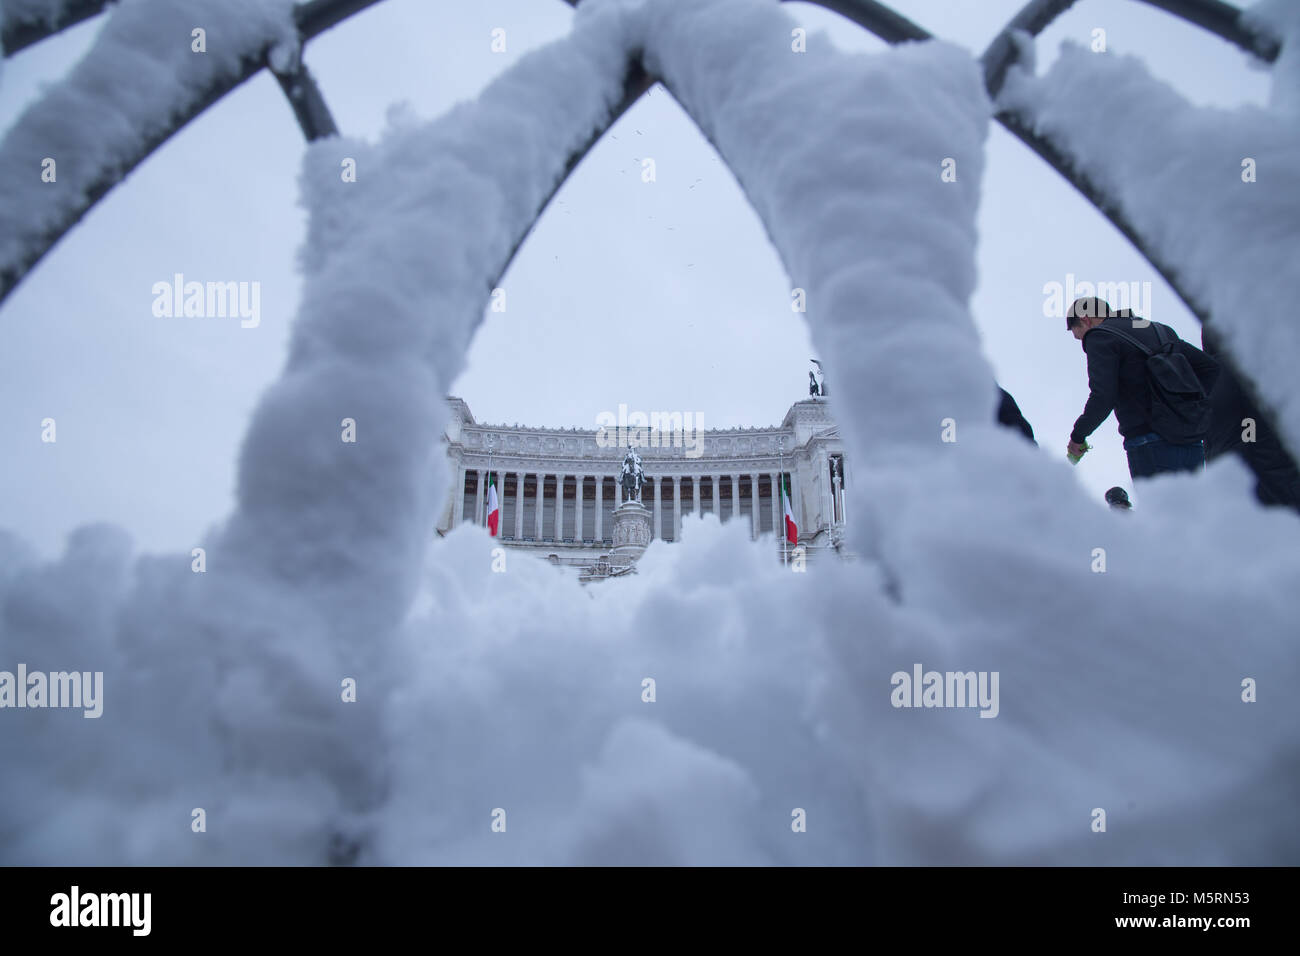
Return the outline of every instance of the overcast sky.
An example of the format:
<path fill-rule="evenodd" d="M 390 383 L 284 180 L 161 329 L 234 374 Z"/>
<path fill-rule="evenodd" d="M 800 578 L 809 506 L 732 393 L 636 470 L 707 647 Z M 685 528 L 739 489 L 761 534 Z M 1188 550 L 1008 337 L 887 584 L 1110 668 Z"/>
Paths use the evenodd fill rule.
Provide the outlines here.
<path fill-rule="evenodd" d="M 236 457 L 247 419 L 261 392 L 279 373 L 300 294 L 294 258 L 306 227 L 295 183 L 305 143 L 277 85 L 264 72 L 202 115 L 96 207 L 0 307 L 0 527 L 16 531 L 49 556 L 78 524 L 104 520 L 125 526 L 144 550 L 186 549 L 232 509 Z M 672 98 L 659 87 L 630 110 L 578 168 L 537 224 L 503 281 L 508 309 L 486 315 L 455 389 L 480 421 L 594 428 L 597 414 L 626 403 L 633 409 L 691 411 L 708 427 L 775 424 L 806 391 L 811 345 L 802 318 L 789 309 L 790 281 L 732 175 Z M 1150 315 L 1199 345 L 1199 326 L 1154 271 L 1100 215 L 1018 141 L 992 125 L 980 215 L 979 288 L 971 304 L 992 364 L 1033 425 L 1045 454 L 1061 460 L 1070 426 L 1086 400 L 1085 357 L 1060 320 L 1043 317 L 1043 284 L 1074 276 L 1091 281 L 1153 283 Z M 523 53 L 566 34 L 573 12 L 559 1 L 495 0 L 481 3 L 386 0 L 313 41 L 305 55 L 343 132 L 377 138 L 395 102 L 428 119 L 475 94 Z M 1110 51 L 1139 53 L 1154 71 L 1195 103 L 1225 107 L 1266 102 L 1267 76 L 1224 42 L 1133 0 L 1087 0 L 1066 13 L 1038 42 L 1039 70 L 1053 60 L 1063 38 L 1089 44 L 1094 27 L 1105 28 Z M 189 279 L 259 281 L 262 320 L 255 330 L 230 319 L 156 318 L 151 287 L 179 272 Z M 0 128 L 6 128 L 92 44 L 102 16 L 8 59 L 0 83 Z M 894 7 L 937 34 L 979 54 L 1022 0 L 897 0 Z M 1077 476 L 1099 495 L 1112 484 L 1131 485 L 1113 419 L 1099 429 Z M 808 3 L 785 6 L 819 41 L 870 53 L 884 45 L 849 22 Z M 507 29 L 507 53 L 490 52 L 492 28 Z M 57 444 L 40 442 L 40 421 L 57 420 Z M 648 156 L 656 162 L 657 182 L 642 183 L 639 163 Z M 835 391 L 834 356 L 819 356 L 828 364 L 830 393 Z"/>

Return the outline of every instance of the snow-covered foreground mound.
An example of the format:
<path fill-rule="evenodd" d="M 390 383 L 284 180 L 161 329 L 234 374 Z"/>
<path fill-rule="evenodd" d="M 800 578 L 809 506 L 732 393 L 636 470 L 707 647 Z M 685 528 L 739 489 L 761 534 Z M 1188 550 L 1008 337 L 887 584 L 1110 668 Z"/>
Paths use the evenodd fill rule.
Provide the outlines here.
<path fill-rule="evenodd" d="M 738 526 L 687 521 L 682 545 L 653 544 L 637 578 L 583 593 L 546 564 L 514 560 L 503 575 L 488 574 L 490 542 L 479 529 L 460 529 L 430 558 L 428 601 L 407 625 L 400 661 L 416 679 L 393 699 L 390 726 L 404 747 L 380 844 L 382 858 L 404 861 L 637 863 L 1194 862 L 1296 861 L 1300 840 L 1288 822 L 1300 795 L 1292 683 L 1298 674 L 1291 616 L 1277 583 L 1300 579 L 1293 518 L 1280 523 L 1248 502 L 1248 479 L 1235 463 L 1202 481 L 1174 480 L 1144 493 L 1145 512 L 1128 517 L 1078 502 L 1066 468 L 981 507 L 934 484 L 934 506 L 908 508 L 890 550 L 904 584 L 901 607 L 886 600 L 870 567 L 836 565 L 800 574 L 782 568 Z M 891 705 L 891 675 L 916 665 L 940 671 L 999 671 L 999 715 L 982 720 L 977 709 L 902 709 Z M 1188 507 L 1203 509 L 1206 495 L 1235 502 L 1191 533 L 1155 545 Z M 1261 702 L 1240 701 L 1243 676 L 1260 680 Z M 1091 547 L 1107 548 L 1108 572 L 1091 573 Z M 1011 524 L 1031 521 L 1042 541 L 1029 545 Z M 490 812 L 507 810 L 507 834 L 490 832 Z M 1093 808 L 1107 810 L 1107 832 L 1091 832 Z M 807 832 L 791 831 L 793 809 L 806 810 Z M 655 680 L 655 702 L 641 700 L 645 678 Z M 988 454 L 1016 458 L 1011 439 Z"/>
<path fill-rule="evenodd" d="M 56 565 L 36 565 L 17 542 L 0 536 L 0 668 L 104 671 L 103 717 L 43 709 L 0 712 L 0 857 L 6 862 L 494 863 L 1298 862 L 1300 838 L 1290 819 L 1300 793 L 1300 666 L 1286 600 L 1300 580 L 1295 517 L 1259 511 L 1238 464 L 1152 484 L 1137 515 L 1113 515 L 1084 497 L 1064 464 L 1051 466 L 991 421 L 996 392 L 965 305 L 973 285 L 974 216 L 989 105 L 969 55 L 938 43 L 868 57 L 790 50 L 791 21 L 770 2 L 605 2 L 580 8 L 571 38 L 524 59 L 478 98 L 431 125 L 396 128 L 379 145 L 336 140 L 311 147 L 303 187 L 311 213 L 304 299 L 286 375 L 264 398 L 242 453 L 238 512 L 208 543 L 205 573 L 192 573 L 190 555 L 133 559 L 123 532 L 85 528 Z M 861 562 L 792 572 L 735 525 L 688 521 L 683 544 L 651 546 L 636 576 L 585 589 L 553 568 L 515 556 L 495 574 L 489 537 L 468 526 L 431 545 L 432 505 L 444 495 L 441 396 L 459 371 L 486 292 L 566 166 L 618 101 L 630 49 L 674 92 L 738 175 L 808 306 L 814 340 L 837 385 L 836 412 L 856 468 L 849 509 Z M 997 697 L 987 708 L 899 707 L 893 675 L 921 671 L 986 672 Z M 340 183 L 341 157 L 357 158 L 358 183 Z M 342 418 L 356 419 L 358 443 L 339 442 Z M 958 442 L 940 441 L 943 419 L 955 419 Z M 1258 680 L 1258 701 L 1242 702 L 1244 679 Z M 193 808 L 206 810 L 206 832 L 191 831 Z M 947 158 L 956 159 L 957 182 L 940 179 Z"/>
<path fill-rule="evenodd" d="M 6 659 L 16 653 L 33 669 L 78 665 L 106 671 L 104 717 L 36 710 L 5 712 L 5 862 L 325 862 L 337 832 L 363 847 L 362 862 L 485 863 L 1295 862 L 1300 850 L 1291 820 L 1300 791 L 1297 769 L 1294 626 L 1281 584 L 1300 578 L 1293 520 L 1263 513 L 1250 502 L 1246 474 L 1234 463 L 1217 466 L 1203 482 L 1176 478 L 1147 490 L 1142 514 L 1116 515 L 1079 500 L 1063 465 L 1049 479 L 1008 489 L 1006 502 L 937 493 L 930 506 L 907 508 L 889 552 L 904 584 L 901 606 L 887 601 L 871 566 L 830 564 L 800 575 L 782 567 L 738 524 L 687 521 L 681 545 L 653 544 L 635 577 L 586 589 L 545 563 L 510 555 L 505 573 L 493 573 L 492 540 L 466 525 L 431 549 L 417 608 L 392 640 L 358 641 L 376 660 L 351 670 L 321 650 L 320 621 L 276 619 L 279 602 L 247 582 L 222 596 L 217 571 L 194 576 L 180 559 L 132 564 L 115 533 L 83 533 L 60 565 L 14 572 L 9 556 L 4 594 Z M 920 663 L 926 670 L 999 672 L 998 717 L 982 720 L 977 709 L 895 709 L 890 676 Z M 1173 533 L 1186 509 L 1205 509 L 1207 497 L 1220 503 L 1198 528 Z M 340 703 L 340 675 L 359 677 L 359 704 Z M 1009 528 L 1017 518 L 1035 522 L 1037 546 Z M 1241 702 L 1241 678 L 1259 680 L 1259 703 Z M 208 833 L 190 833 L 191 808 L 206 808 Z M 355 794 L 352 777 L 383 780 L 374 794 Z M 1091 548 L 1107 548 L 1108 572 L 1093 574 Z M 1094 807 L 1107 810 L 1107 833 L 1091 832 Z M 807 832 L 791 831 L 795 808 L 806 811 Z M 496 809 L 505 810 L 506 832 L 491 830 Z M 645 678 L 655 680 L 655 701 L 643 700 Z"/>

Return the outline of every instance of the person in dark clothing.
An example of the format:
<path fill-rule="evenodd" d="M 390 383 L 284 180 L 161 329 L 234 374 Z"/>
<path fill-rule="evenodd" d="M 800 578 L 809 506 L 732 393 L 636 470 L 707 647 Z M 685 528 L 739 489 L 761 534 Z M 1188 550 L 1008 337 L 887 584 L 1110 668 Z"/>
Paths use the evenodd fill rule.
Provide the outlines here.
<path fill-rule="evenodd" d="M 1211 395 L 1211 425 L 1206 440 L 1206 455 L 1208 461 L 1231 452 L 1238 454 L 1256 475 L 1256 498 L 1265 505 L 1285 505 L 1300 511 L 1300 470 L 1269 424 L 1262 420 L 1258 410 L 1251 402 L 1237 377 L 1225 365 Z M 1202 349 L 1208 356 L 1215 357 L 1221 352 L 1212 331 L 1202 328 Z M 1254 441 L 1246 441 L 1244 437 L 1251 437 Z"/>
<path fill-rule="evenodd" d="M 1019 430 L 1030 442 L 1036 443 L 1032 427 L 1023 415 L 1013 396 L 999 385 L 1000 402 L 997 414 L 997 420 L 1001 425 Z"/>
<path fill-rule="evenodd" d="M 1089 398 L 1072 431 L 1068 448 L 1070 456 L 1080 456 L 1086 451 L 1085 440 L 1114 411 L 1133 479 L 1146 478 L 1163 472 L 1200 470 L 1205 464 L 1204 439 L 1177 444 L 1165 440 L 1152 426 L 1151 401 L 1145 353 L 1130 341 L 1108 331 L 1095 334 L 1104 324 L 1156 350 L 1160 344 L 1157 327 L 1166 342 L 1172 339 L 1175 352 L 1184 355 L 1207 394 L 1211 391 L 1218 376 L 1218 363 L 1193 346 L 1179 339 L 1170 327 L 1142 320 L 1127 310 L 1114 311 L 1106 301 L 1093 297 L 1076 299 L 1066 316 L 1067 329 L 1080 341 L 1088 358 Z"/>

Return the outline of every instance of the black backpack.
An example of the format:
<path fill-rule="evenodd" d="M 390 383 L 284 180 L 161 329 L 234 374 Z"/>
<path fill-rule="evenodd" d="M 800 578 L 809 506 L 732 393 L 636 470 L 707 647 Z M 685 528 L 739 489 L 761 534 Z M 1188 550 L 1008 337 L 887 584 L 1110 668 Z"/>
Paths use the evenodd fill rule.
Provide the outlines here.
<path fill-rule="evenodd" d="M 1186 356 L 1174 350 L 1178 339 L 1167 340 L 1162 334 L 1163 325 L 1151 323 L 1159 348 L 1153 351 L 1135 337 L 1114 327 L 1103 324 L 1094 327 L 1094 331 L 1103 330 L 1118 336 L 1139 348 L 1147 357 L 1145 362 L 1149 389 L 1152 428 L 1165 440 L 1174 444 L 1187 444 L 1203 439 L 1209 430 L 1211 411 L 1209 397 Z"/>

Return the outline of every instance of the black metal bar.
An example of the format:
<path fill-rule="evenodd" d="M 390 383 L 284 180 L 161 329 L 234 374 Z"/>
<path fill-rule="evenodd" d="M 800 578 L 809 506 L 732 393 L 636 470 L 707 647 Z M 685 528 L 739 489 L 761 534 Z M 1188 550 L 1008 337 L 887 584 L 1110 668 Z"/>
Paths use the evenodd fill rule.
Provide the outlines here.
<path fill-rule="evenodd" d="M 339 131 L 326 102 L 319 88 L 305 63 L 298 61 L 293 70 L 286 73 L 272 71 L 296 117 L 305 138 L 309 142 L 328 136 L 338 135 Z"/>
<path fill-rule="evenodd" d="M 563 173 L 540 205 L 528 229 L 524 231 L 510 249 L 495 278 L 488 283 L 489 292 L 499 285 L 500 279 L 508 269 L 516 254 L 533 230 L 544 211 L 571 174 L 605 133 L 658 81 L 646 72 L 638 54 L 630 59 L 624 83 L 623 97 L 611 112 L 606 122 L 593 133 L 584 144 L 567 159 Z"/>
<path fill-rule="evenodd" d="M 874 0 L 811 0 L 816 4 L 846 17 L 891 45 L 912 41 L 921 41 L 933 38 L 929 32 L 894 10 Z"/>
<path fill-rule="evenodd" d="M 0 43 L 6 57 L 104 11 L 110 0 L 67 0 L 52 23 L 44 18 L 21 20 L 14 17 L 5 17 L 0 23 Z M 308 0 L 294 7 L 294 17 L 300 37 L 304 43 L 353 15 L 381 1 L 379 0 Z"/>
<path fill-rule="evenodd" d="M 1139 0 L 1202 28 L 1250 53 L 1270 62 L 1275 61 L 1280 51 L 1280 42 L 1275 38 L 1250 29 L 1242 21 L 1243 11 L 1219 0 Z M 1074 4 L 1077 0 L 1031 0 L 1012 19 L 994 40 L 981 58 L 985 73 L 985 83 L 990 96 L 995 98 L 1000 93 L 1008 69 L 1017 61 L 1018 53 L 1011 35 L 1018 30 L 1036 37 L 1062 13 Z"/>
<path fill-rule="evenodd" d="M 117 184 L 172 136 L 209 107 L 268 65 L 269 48 L 256 57 L 244 60 L 238 73 L 217 80 L 187 109 L 171 117 L 166 127 L 144 141 L 138 151 L 119 165 L 102 170 L 101 175 L 86 191 L 84 202 L 40 235 L 19 261 L 0 264 L 0 305 L 26 275 L 54 246 L 75 225 Z M 338 130 L 322 94 L 302 61 L 288 76 L 276 76 L 307 141 L 337 134 Z M 327 0 L 329 6 L 339 6 L 338 0 Z"/>
<path fill-rule="evenodd" d="M 107 0 L 67 0 L 62 5 L 58 5 L 56 17 L 51 21 L 44 18 L 22 20 L 8 15 L 0 23 L 0 42 L 6 57 L 102 12 L 107 5 Z"/>
<path fill-rule="evenodd" d="M 0 303 L 4 300 L 22 279 L 76 223 L 86 215 L 98 201 L 168 139 L 211 105 L 260 71 L 265 64 L 263 58 L 244 60 L 237 75 L 224 78 L 205 91 L 201 97 L 187 109 L 173 116 L 165 127 L 144 141 L 136 152 L 118 165 L 103 169 L 99 178 L 87 189 L 84 201 L 43 233 L 18 262 L 0 264 Z"/>
<path fill-rule="evenodd" d="M 1077 0 L 1030 0 L 1008 23 L 991 43 L 981 58 L 984 71 L 985 85 L 990 97 L 995 99 L 1002 89 L 1008 69 L 1019 59 L 1019 51 L 1013 38 L 1014 33 L 1022 30 L 1035 38 L 1062 13 L 1074 4 Z"/>
<path fill-rule="evenodd" d="M 1243 10 L 1220 0 L 1139 0 L 1163 10 L 1216 35 L 1228 42 L 1271 63 L 1275 61 L 1280 52 L 1281 43 L 1278 38 L 1257 32 L 1243 23 Z"/>
<path fill-rule="evenodd" d="M 381 1 L 379 0 L 309 0 L 294 7 L 295 22 L 300 36 L 304 43 L 350 17 Z"/>
<path fill-rule="evenodd" d="M 125 164 L 107 171 L 88 193 L 84 204 L 44 234 L 42 241 L 20 260 L 0 270 L 0 303 L 30 269 L 107 192 L 164 141 L 217 100 L 249 78 L 264 64 L 258 62 L 243 70 L 238 77 L 217 82 L 196 105 L 180 115 Z M 1087 184 L 1058 151 L 1046 148 L 1045 141 L 1032 141 L 1025 124 L 1009 125 L 1006 117 L 998 116 L 1000 121 L 1096 205 L 1153 265 L 1199 318 L 1206 314 L 1181 287 L 1172 271 L 1156 262 L 1133 227 L 1124 220 L 1116 205 Z M 875 0 L 813 0 L 842 15 L 890 43 L 932 38 L 930 33 Z M 296 8 L 295 15 L 305 41 L 379 0 L 310 0 Z M 1212 14 L 1211 6 L 1231 9 L 1215 0 L 1146 0 L 1169 5 L 1177 16 L 1190 16 L 1194 11 L 1201 18 L 1194 21 L 1208 29 L 1229 29 L 1225 13 Z M 330 114 L 313 82 L 317 107 L 315 116 L 309 107 L 293 107 L 306 136 L 329 135 L 319 131 L 333 128 L 333 120 L 323 121 Z M 577 0 L 564 0 L 574 6 Z"/>

